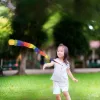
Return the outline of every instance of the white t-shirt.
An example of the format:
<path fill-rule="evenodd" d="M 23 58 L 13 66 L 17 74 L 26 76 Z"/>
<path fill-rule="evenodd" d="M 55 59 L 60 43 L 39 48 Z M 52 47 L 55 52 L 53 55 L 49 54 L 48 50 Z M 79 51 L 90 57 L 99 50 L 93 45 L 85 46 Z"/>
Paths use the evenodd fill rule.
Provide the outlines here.
<path fill-rule="evenodd" d="M 63 62 L 58 58 L 56 58 L 55 61 L 59 62 L 57 63 L 53 61 L 54 65 L 54 71 L 52 77 L 50 79 L 54 81 L 60 81 L 58 82 L 68 81 L 67 68 L 71 68 L 70 67 L 69 61 L 68 64 L 67 64 Z M 58 64 L 59 63 L 61 64 Z"/>

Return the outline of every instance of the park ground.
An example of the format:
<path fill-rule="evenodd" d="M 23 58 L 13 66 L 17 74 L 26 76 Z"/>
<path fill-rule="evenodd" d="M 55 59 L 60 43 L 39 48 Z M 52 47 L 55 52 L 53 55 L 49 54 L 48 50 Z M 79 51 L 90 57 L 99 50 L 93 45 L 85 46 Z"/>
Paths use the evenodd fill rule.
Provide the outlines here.
<path fill-rule="evenodd" d="M 50 79 L 52 71 L 50 73 L 40 74 L 31 74 L 33 73 L 27 75 L 23 75 L 17 76 L 19 75 L 9 76 L 4 76 L 0 77 L 0 100 L 55 100 L 55 95 L 52 94 L 52 81 Z M 89 73 L 90 72 L 86 73 L 82 72 L 84 73 L 74 73 L 74 75 L 79 81 L 78 83 L 74 83 L 69 77 L 70 88 L 69 86 L 69 92 L 72 98 L 72 100 L 99 100 L 100 98 L 100 74 L 99 72 Z M 61 93 L 62 100 L 65 100 L 64 96 Z"/>

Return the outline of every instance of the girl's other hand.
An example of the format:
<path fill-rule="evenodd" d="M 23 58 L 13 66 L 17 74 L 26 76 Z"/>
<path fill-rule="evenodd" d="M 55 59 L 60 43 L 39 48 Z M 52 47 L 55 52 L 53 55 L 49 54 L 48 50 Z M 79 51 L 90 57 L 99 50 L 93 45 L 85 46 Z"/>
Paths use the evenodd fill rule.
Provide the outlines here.
<path fill-rule="evenodd" d="M 75 82 L 77 82 L 79 81 L 75 78 L 71 79 Z"/>

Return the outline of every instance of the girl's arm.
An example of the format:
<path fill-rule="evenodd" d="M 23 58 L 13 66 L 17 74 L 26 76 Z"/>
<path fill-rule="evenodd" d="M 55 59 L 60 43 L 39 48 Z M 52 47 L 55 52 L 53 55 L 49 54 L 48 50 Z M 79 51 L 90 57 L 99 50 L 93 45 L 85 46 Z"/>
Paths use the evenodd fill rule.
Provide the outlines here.
<path fill-rule="evenodd" d="M 46 67 L 50 67 L 54 66 L 54 62 L 52 61 L 51 63 L 47 63 L 43 65 L 43 71 Z"/>
<path fill-rule="evenodd" d="M 67 71 L 68 74 L 73 81 L 77 82 L 79 81 L 75 78 L 70 70 L 70 68 L 68 68 Z"/>

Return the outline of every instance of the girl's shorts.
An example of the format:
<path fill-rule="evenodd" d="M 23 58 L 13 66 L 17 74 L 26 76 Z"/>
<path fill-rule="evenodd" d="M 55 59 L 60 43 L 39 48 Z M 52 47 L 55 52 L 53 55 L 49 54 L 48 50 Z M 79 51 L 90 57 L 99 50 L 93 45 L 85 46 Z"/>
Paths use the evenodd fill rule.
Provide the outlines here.
<path fill-rule="evenodd" d="M 53 81 L 53 94 L 60 94 L 60 91 L 65 92 L 63 91 L 68 91 L 69 86 L 68 83 L 69 82 L 63 82 Z"/>

